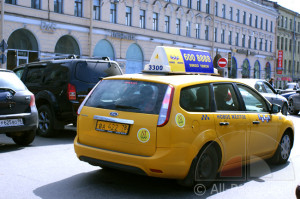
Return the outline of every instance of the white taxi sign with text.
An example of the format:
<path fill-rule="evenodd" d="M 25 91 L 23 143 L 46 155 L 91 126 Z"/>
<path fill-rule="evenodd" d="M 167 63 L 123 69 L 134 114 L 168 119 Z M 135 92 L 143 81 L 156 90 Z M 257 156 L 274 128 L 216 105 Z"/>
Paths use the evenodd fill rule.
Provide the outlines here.
<path fill-rule="evenodd" d="M 200 73 L 214 73 L 213 63 L 209 52 L 197 50 L 181 48 L 170 47 L 162 46 L 157 46 L 153 53 L 151 58 L 150 63 L 145 66 L 144 71 L 151 72 L 179 72 Z"/>

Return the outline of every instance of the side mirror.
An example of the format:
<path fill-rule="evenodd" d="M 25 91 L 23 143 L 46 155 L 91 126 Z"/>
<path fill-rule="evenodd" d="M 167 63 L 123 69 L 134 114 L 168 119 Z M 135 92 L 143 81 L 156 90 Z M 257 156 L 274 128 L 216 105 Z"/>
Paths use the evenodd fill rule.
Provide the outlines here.
<path fill-rule="evenodd" d="M 279 113 L 281 110 L 281 106 L 277 104 L 272 104 L 271 107 L 271 114 L 274 113 Z"/>

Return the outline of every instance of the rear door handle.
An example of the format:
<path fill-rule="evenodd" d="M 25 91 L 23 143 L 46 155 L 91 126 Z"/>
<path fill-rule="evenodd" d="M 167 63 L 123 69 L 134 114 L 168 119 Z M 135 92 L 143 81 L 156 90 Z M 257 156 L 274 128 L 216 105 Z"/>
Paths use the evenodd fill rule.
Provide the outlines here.
<path fill-rule="evenodd" d="M 260 121 L 253 121 L 253 124 L 260 124 Z"/>
<path fill-rule="evenodd" d="M 221 126 L 225 126 L 229 125 L 229 122 L 220 122 L 219 125 Z"/>

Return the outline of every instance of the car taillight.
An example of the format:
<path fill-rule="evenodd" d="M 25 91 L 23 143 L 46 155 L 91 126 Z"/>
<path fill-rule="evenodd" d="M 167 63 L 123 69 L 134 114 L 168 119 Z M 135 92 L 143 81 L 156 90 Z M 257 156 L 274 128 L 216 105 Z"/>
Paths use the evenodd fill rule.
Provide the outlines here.
<path fill-rule="evenodd" d="M 79 115 L 82 109 L 89 97 L 92 93 L 94 90 L 102 80 L 100 80 L 93 88 L 88 94 L 82 102 L 79 107 L 77 111 L 77 115 Z"/>
<path fill-rule="evenodd" d="M 173 97 L 174 91 L 174 87 L 173 87 L 169 85 L 165 94 L 162 104 L 162 106 L 160 110 L 157 126 L 160 127 L 161 127 L 167 124 L 169 120 L 172 104 Z"/>
<path fill-rule="evenodd" d="M 71 100 L 76 100 L 76 87 L 73 85 L 69 83 L 68 86 L 68 90 L 67 91 L 68 95 L 68 99 Z"/>
<path fill-rule="evenodd" d="M 35 96 L 33 95 L 31 95 L 30 103 L 30 107 L 36 106 L 35 105 Z"/>

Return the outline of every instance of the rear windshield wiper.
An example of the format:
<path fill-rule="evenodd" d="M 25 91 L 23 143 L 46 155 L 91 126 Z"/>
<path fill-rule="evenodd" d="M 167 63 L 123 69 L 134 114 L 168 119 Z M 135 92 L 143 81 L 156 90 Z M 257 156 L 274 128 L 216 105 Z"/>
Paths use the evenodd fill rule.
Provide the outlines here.
<path fill-rule="evenodd" d="M 17 91 L 12 90 L 14 89 L 4 87 L 0 87 L 0 90 L 3 90 L 8 91 L 14 95 L 16 92 Z"/>
<path fill-rule="evenodd" d="M 133 106 L 121 105 L 116 105 L 116 108 L 131 109 L 140 109 L 138 108 Z"/>

